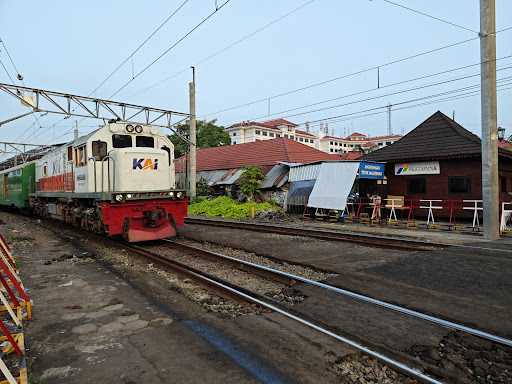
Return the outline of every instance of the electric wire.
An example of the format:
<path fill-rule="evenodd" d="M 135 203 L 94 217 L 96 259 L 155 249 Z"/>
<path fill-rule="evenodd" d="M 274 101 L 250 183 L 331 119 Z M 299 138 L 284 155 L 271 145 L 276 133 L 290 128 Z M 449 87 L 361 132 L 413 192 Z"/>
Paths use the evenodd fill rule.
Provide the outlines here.
<path fill-rule="evenodd" d="M 287 119 L 293 117 L 306 115 L 347 106 L 362 103 L 387 97 L 394 96 L 406 93 L 420 90 L 428 88 L 447 84 L 480 76 L 480 72 L 475 74 L 467 75 L 447 80 L 440 81 L 435 83 L 426 84 L 415 87 L 400 90 L 384 94 L 351 101 L 344 103 L 324 107 L 288 115 L 282 116 L 282 118 Z M 505 70 L 512 69 L 512 66 L 505 66 L 507 67 L 498 68 L 497 72 Z M 258 119 L 250 119 L 250 121 L 256 120 Z"/>
<path fill-rule="evenodd" d="M 0 60 L 0 64 L 3 68 L 5 72 L 9 78 L 11 82 L 11 84 L 15 85 L 14 84 L 14 81 L 10 73 L 7 69 L 5 65 L 1 59 Z"/>
<path fill-rule="evenodd" d="M 13 59 L 12 58 L 6 45 L 4 40 L 0 37 L 0 42 L 4 48 L 5 51 L 16 73 L 16 74 L 20 74 L 20 72 L 16 66 Z"/>
<path fill-rule="evenodd" d="M 97 91 L 127 62 L 150 40 L 159 32 L 161 28 L 163 28 L 183 7 L 191 0 L 184 0 L 175 10 L 168 15 L 166 19 L 159 24 L 131 53 L 111 72 L 107 76 L 102 82 L 87 95 L 89 96 L 93 95 Z"/>
<path fill-rule="evenodd" d="M 153 61 L 147 65 L 141 70 L 135 74 L 131 78 L 112 94 L 109 98 L 111 98 L 116 95 L 127 86 L 150 68 L 171 51 L 184 40 L 196 30 L 200 27 L 215 15 L 219 11 L 233 0 L 227 0 L 219 6 L 212 12 L 205 17 L 197 24 L 184 35 L 175 42 L 157 57 Z"/>
<path fill-rule="evenodd" d="M 239 44 L 253 37 L 259 33 L 262 32 L 275 24 L 283 20 L 316 1 L 317 0 L 308 0 L 297 7 L 262 26 L 233 42 L 213 53 L 201 59 L 194 64 L 196 67 L 216 57 Z M 187 67 L 171 75 L 153 83 L 150 85 L 128 96 L 129 98 L 146 92 L 161 85 L 166 82 L 188 71 L 190 67 Z"/>
<path fill-rule="evenodd" d="M 480 86 L 480 84 L 475 84 L 473 85 L 459 88 L 438 93 L 406 100 L 393 103 L 392 106 L 397 106 L 419 101 L 425 100 L 448 95 L 454 93 L 471 90 L 478 89 Z M 382 106 L 374 107 L 366 109 L 359 111 L 342 114 L 328 117 L 321 118 L 314 120 L 309 120 L 297 125 L 300 126 L 307 124 L 311 126 L 311 124 L 322 122 L 327 122 L 338 118 L 350 116 L 360 113 L 372 112 L 381 109 L 388 108 L 388 105 L 384 105 Z M 512 79 L 512 76 L 508 76 L 497 80 L 501 82 Z"/>
<path fill-rule="evenodd" d="M 304 105 L 283 110 L 269 114 L 259 116 L 248 120 L 252 121 L 257 120 L 295 111 L 314 106 L 320 105 L 325 103 L 363 94 L 373 92 L 403 84 L 417 81 L 446 74 L 481 65 L 483 62 L 472 64 L 454 68 L 438 72 L 424 75 L 384 85 L 348 94 L 343 95 Z M 512 54 L 495 59 L 496 62 L 510 58 L 512 58 Z"/>
<path fill-rule="evenodd" d="M 467 31 L 478 34 L 479 32 L 473 29 L 454 23 L 448 20 L 437 17 L 422 11 L 417 10 L 395 2 L 388 0 L 381 0 L 384 2 L 389 4 L 409 11 L 423 16 L 452 26 Z"/>
<path fill-rule="evenodd" d="M 379 65 L 376 65 L 321 81 L 317 82 L 301 87 L 275 94 L 270 96 L 264 97 L 248 102 L 241 104 L 239 104 L 202 115 L 202 118 L 242 108 L 271 100 L 306 90 L 331 83 L 340 80 L 356 76 L 368 72 L 403 62 L 458 46 L 478 40 L 479 36 L 474 37 L 452 43 L 404 57 L 386 62 Z M 496 34 L 508 31 L 512 29 L 512 25 L 496 31 Z"/>

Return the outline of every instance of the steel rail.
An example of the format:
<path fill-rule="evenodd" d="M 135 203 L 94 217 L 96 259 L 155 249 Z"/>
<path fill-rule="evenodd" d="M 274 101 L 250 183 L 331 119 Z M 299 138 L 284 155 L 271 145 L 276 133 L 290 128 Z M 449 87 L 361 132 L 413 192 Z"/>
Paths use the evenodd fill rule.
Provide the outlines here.
<path fill-rule="evenodd" d="M 340 335 L 300 317 L 275 305 L 247 293 L 248 291 L 245 289 L 226 282 L 221 279 L 195 269 L 184 264 L 147 250 L 136 246 L 122 245 L 127 249 L 184 273 L 201 281 L 207 284 L 221 289 L 233 295 L 240 297 L 249 302 L 260 305 L 262 307 L 278 313 L 317 331 L 348 345 L 359 351 L 375 358 L 391 366 L 408 375 L 427 383 L 434 384 L 442 384 L 444 383 L 414 368 L 412 368 L 379 352 L 373 350 L 359 343 Z"/>
<path fill-rule="evenodd" d="M 348 232 L 332 231 L 320 229 L 306 228 L 301 228 L 288 226 L 258 223 L 239 222 L 235 222 L 223 220 L 216 220 L 200 218 L 193 218 L 187 217 L 184 222 L 188 224 L 209 225 L 213 225 L 221 227 L 235 228 L 260 232 L 266 232 L 296 236 L 303 236 L 327 240 L 352 242 L 367 246 L 382 247 L 388 247 L 403 250 L 430 250 L 433 248 L 444 248 L 449 247 L 451 245 L 432 242 L 428 242 L 412 239 L 408 239 Z"/>
<path fill-rule="evenodd" d="M 290 280 L 299 281 L 306 284 L 316 286 L 356 300 L 368 303 L 415 318 L 430 322 L 443 327 L 464 332 L 480 338 L 495 342 L 512 348 L 512 340 L 499 336 L 471 327 L 465 325 L 440 318 L 418 311 L 410 309 L 394 304 L 365 295 L 324 283 L 316 281 L 286 272 L 275 269 L 269 267 L 204 249 L 179 242 L 168 240 L 164 240 L 168 243 L 175 244 L 211 255 L 234 263 L 238 263 L 249 267 L 253 269 L 257 269 L 279 275 Z"/>

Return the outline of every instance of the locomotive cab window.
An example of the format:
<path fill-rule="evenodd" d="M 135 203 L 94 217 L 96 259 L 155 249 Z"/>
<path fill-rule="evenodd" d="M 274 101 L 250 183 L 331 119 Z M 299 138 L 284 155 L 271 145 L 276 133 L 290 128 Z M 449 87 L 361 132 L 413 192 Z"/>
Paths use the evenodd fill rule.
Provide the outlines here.
<path fill-rule="evenodd" d="M 123 135 L 115 134 L 113 135 L 112 136 L 112 140 L 113 148 L 123 148 L 132 147 L 132 137 L 129 135 Z"/>
<path fill-rule="evenodd" d="M 103 141 L 98 140 L 92 142 L 92 155 L 95 159 L 96 161 L 100 161 L 104 159 L 107 155 L 107 143 Z"/>
<path fill-rule="evenodd" d="M 136 136 L 136 147 L 145 147 L 154 148 L 154 138 L 149 136 Z"/>
<path fill-rule="evenodd" d="M 77 167 L 85 166 L 87 163 L 87 154 L 86 145 L 83 145 L 75 149 L 75 163 Z"/>

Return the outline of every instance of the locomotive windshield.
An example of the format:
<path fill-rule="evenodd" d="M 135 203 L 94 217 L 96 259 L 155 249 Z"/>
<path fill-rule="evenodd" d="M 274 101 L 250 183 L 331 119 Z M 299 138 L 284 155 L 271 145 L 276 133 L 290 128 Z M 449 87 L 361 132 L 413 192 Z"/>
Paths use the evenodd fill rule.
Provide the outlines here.
<path fill-rule="evenodd" d="M 154 148 L 154 138 L 149 136 L 137 136 L 136 139 L 136 147 L 145 147 Z"/>
<path fill-rule="evenodd" d="M 129 135 L 123 135 L 115 134 L 113 135 L 112 136 L 112 143 L 114 148 L 123 148 L 132 147 L 132 137 Z"/>

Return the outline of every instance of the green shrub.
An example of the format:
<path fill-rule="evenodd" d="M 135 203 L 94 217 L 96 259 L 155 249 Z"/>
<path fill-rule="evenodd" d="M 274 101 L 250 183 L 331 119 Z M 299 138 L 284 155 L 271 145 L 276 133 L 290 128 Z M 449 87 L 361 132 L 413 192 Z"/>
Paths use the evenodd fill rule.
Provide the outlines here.
<path fill-rule="evenodd" d="M 189 215 L 201 215 L 221 217 L 232 219 L 242 219 L 250 217 L 252 207 L 254 207 L 256 213 L 266 211 L 281 211 L 280 207 L 272 203 L 268 202 L 257 203 L 253 201 L 250 202 L 240 203 L 226 196 L 222 196 L 211 200 L 204 200 L 190 204 L 189 207 Z"/>

